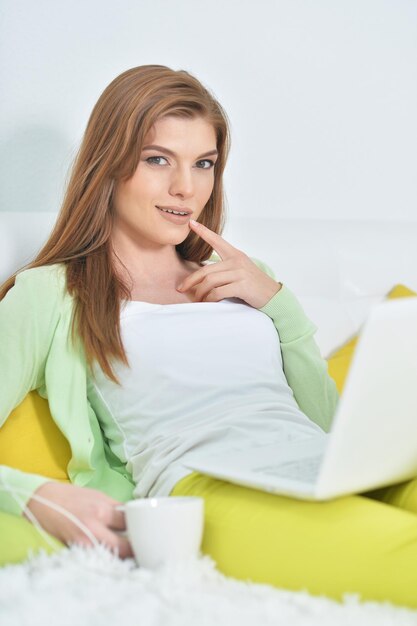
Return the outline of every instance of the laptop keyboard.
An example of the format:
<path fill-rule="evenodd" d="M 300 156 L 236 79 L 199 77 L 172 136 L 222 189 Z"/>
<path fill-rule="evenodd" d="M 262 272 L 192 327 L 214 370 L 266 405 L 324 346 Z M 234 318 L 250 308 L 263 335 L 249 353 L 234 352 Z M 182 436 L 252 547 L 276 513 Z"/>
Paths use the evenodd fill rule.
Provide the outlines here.
<path fill-rule="evenodd" d="M 254 472 L 296 480 L 302 482 L 314 483 L 316 481 L 320 468 L 323 456 L 319 455 L 320 456 L 308 457 L 285 462 L 278 465 L 270 465 L 258 467 L 253 469 Z"/>

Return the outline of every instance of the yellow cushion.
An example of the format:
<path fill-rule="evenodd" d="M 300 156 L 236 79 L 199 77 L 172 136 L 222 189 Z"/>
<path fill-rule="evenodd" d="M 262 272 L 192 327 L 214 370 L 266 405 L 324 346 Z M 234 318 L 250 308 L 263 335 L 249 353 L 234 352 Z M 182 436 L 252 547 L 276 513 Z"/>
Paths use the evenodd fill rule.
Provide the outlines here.
<path fill-rule="evenodd" d="M 10 564 L 22 562 L 35 553 L 42 549 L 48 553 L 64 548 L 64 544 L 48 533 L 47 538 L 37 530 L 35 526 L 23 517 L 19 517 L 9 514 L 0 511 L 0 567 Z"/>
<path fill-rule="evenodd" d="M 0 465 L 7 465 L 31 473 L 35 473 L 63 481 L 70 482 L 67 472 L 67 466 L 71 457 L 71 452 L 69 444 L 56 425 L 52 418 L 47 400 L 43 399 L 36 391 L 31 391 L 13 411 L 0 429 Z"/>
<path fill-rule="evenodd" d="M 350 365 L 358 339 L 358 335 L 357 334 L 332 354 L 328 359 L 328 371 L 331 377 L 335 380 L 338 391 L 341 393 L 343 389 L 345 381 Z M 386 298 L 389 299 L 416 296 L 417 293 L 413 291 L 404 285 L 398 284 L 387 294 Z"/>

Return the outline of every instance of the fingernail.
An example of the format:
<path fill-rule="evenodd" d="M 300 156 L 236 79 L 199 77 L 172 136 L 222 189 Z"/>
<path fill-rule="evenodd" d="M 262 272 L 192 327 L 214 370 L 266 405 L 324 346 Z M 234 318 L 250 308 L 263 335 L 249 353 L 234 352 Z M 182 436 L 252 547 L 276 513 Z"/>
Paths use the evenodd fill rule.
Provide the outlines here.
<path fill-rule="evenodd" d="M 181 284 L 177 286 L 177 290 L 180 291 L 182 290 L 182 284 Z"/>
<path fill-rule="evenodd" d="M 198 222 L 192 219 L 188 220 L 195 226 L 198 226 L 199 225 Z"/>

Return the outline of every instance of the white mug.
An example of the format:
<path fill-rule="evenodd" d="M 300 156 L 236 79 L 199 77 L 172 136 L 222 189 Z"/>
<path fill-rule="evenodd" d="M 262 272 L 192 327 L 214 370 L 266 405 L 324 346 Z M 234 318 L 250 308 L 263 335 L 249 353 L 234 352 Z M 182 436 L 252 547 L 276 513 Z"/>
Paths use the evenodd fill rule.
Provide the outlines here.
<path fill-rule="evenodd" d="M 204 525 L 204 498 L 188 496 L 169 496 L 167 497 L 152 497 L 128 501 L 117 509 L 125 512 L 127 534 L 133 550 L 136 562 L 141 566 L 153 569 L 168 561 L 184 559 L 198 556 L 202 540 Z"/>

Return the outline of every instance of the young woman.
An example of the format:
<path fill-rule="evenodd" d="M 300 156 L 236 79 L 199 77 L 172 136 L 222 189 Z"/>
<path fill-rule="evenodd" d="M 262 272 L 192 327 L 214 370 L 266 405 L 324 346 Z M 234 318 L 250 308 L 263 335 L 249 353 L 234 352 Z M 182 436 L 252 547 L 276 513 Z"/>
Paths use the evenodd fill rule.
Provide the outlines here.
<path fill-rule="evenodd" d="M 340 598 L 344 592 L 358 592 L 364 597 L 417 606 L 417 520 L 413 497 L 392 489 L 379 494 L 397 507 L 363 496 L 351 496 L 324 503 L 304 502 L 238 486 L 189 471 L 184 463 L 203 452 L 252 448 L 267 443 L 321 436 L 329 429 L 338 399 L 336 389 L 313 337 L 316 330 L 287 286 L 276 280 L 271 268 L 234 247 L 221 236 L 225 220 L 222 177 L 231 141 L 226 116 L 217 100 L 191 74 L 154 64 L 131 69 L 118 76 L 103 92 L 92 112 L 54 231 L 34 261 L 0 288 L 0 424 L 32 389 L 47 397 L 53 419 L 70 444 L 72 456 L 68 469 L 71 485 L 7 467 L 0 467 L 0 507 L 4 514 L 14 515 L 29 528 L 35 518 L 49 535 L 63 543 L 90 543 L 92 537 L 118 550 L 122 558 L 132 554 L 128 540 L 119 533 L 126 525 L 117 505 L 133 497 L 156 495 L 199 495 L 205 499 L 206 519 L 202 550 L 212 556 L 227 575 Z M 90 536 L 72 522 L 77 517 Z M 27 547 L 33 546 L 33 535 L 28 534 Z M 406 494 L 417 492 L 412 482 Z"/>

